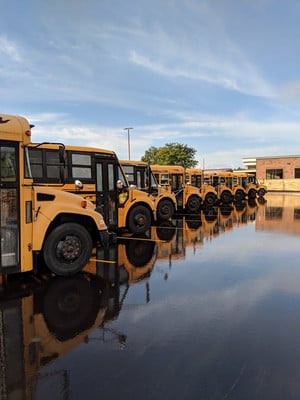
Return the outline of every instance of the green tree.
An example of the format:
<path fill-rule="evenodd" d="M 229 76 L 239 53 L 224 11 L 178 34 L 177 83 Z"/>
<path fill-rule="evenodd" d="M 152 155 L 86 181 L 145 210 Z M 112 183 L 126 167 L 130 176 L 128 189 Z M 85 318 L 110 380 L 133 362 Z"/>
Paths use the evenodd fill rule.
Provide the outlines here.
<path fill-rule="evenodd" d="M 171 165 L 180 165 L 186 168 L 191 168 L 195 167 L 198 163 L 195 159 L 196 150 L 186 145 L 178 143 L 168 143 L 164 146 L 158 148 L 153 146 L 146 150 L 144 156 L 142 156 L 141 160 L 150 164 Z"/>
<path fill-rule="evenodd" d="M 151 146 L 147 151 L 146 149 L 144 156 L 142 156 L 141 161 L 146 162 L 149 164 L 159 164 L 158 154 L 159 148 L 155 147 L 156 146 Z"/>

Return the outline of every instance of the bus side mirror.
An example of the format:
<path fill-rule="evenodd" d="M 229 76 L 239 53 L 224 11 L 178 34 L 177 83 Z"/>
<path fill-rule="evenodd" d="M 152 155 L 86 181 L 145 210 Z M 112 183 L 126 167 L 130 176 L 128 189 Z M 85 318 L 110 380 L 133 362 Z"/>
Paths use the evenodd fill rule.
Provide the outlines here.
<path fill-rule="evenodd" d="M 79 180 L 77 180 L 79 179 L 75 180 L 74 185 L 75 183 L 76 190 L 79 190 L 83 188 L 83 183 Z"/>

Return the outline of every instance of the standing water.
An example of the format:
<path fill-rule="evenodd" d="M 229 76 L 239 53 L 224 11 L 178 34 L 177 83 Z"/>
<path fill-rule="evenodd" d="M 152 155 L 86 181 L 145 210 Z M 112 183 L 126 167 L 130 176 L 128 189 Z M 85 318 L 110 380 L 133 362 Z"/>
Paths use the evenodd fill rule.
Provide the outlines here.
<path fill-rule="evenodd" d="M 1 294 L 1 392 L 5 398 L 48 399 L 153 399 L 157 400 L 260 399 L 300 399 L 300 278 L 299 255 L 300 223 L 300 196 L 267 194 L 265 202 L 259 202 L 203 211 L 200 216 L 184 216 L 151 228 L 148 236 L 136 238 L 124 237 L 113 247 L 107 250 L 97 249 L 84 273 L 72 278 L 34 278 L 17 282 Z"/>

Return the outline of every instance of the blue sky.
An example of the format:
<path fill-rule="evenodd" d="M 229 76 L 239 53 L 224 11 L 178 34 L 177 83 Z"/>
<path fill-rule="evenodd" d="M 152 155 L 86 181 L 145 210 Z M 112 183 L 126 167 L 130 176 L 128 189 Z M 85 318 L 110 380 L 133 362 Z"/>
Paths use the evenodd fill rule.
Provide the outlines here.
<path fill-rule="evenodd" d="M 195 148 L 199 165 L 207 168 L 242 167 L 242 158 L 250 157 L 300 154 L 300 2 L 296 0 L 132 0 L 125 1 L 115 0 L 1 0 L 0 29 L 0 112 L 25 116 L 34 125 L 33 141 L 62 141 L 67 144 L 86 145 L 114 150 L 121 159 L 128 158 L 127 135 L 124 127 L 133 127 L 130 136 L 131 159 L 139 159 L 150 146 L 160 147 L 168 143 L 178 142 Z"/>

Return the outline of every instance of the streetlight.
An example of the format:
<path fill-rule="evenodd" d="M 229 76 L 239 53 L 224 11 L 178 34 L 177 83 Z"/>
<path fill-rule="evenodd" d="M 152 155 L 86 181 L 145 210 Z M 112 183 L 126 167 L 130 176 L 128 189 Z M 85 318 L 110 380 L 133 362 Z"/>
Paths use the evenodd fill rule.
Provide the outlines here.
<path fill-rule="evenodd" d="M 130 161 L 130 130 L 135 129 L 132 127 L 128 127 L 123 129 L 127 131 L 128 141 L 128 158 Z"/>

